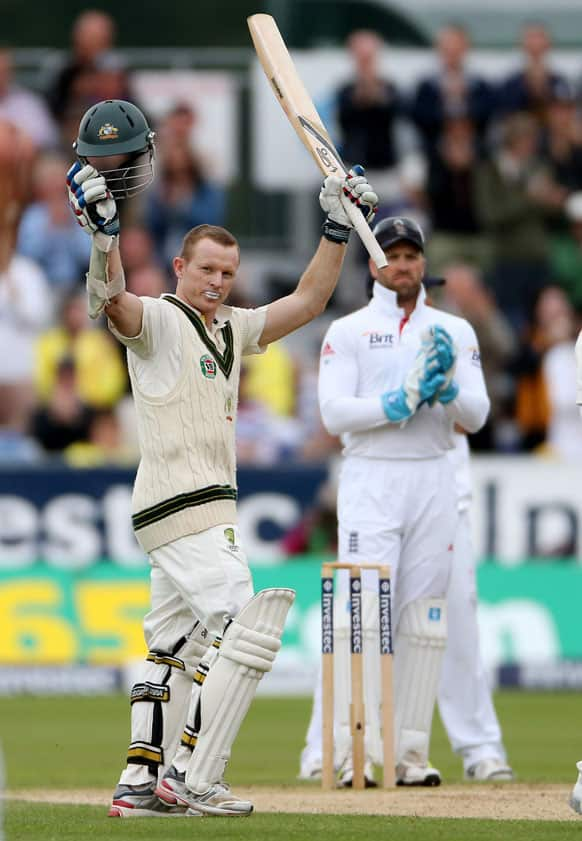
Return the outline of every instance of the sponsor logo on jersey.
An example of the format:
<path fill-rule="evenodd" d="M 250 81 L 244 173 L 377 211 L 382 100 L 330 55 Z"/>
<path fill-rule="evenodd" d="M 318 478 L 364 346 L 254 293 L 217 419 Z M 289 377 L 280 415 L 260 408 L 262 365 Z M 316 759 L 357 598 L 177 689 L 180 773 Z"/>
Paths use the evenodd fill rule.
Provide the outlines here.
<path fill-rule="evenodd" d="M 98 131 L 98 138 L 103 141 L 114 140 L 118 139 L 119 129 L 110 123 L 106 123 L 100 127 Z"/>
<path fill-rule="evenodd" d="M 367 331 L 362 335 L 368 337 L 368 343 L 369 349 L 378 349 L 390 347 L 394 347 L 395 338 L 394 334 L 385 334 L 374 331 Z"/>
<path fill-rule="evenodd" d="M 215 379 L 217 371 L 217 366 L 215 361 L 209 354 L 205 354 L 200 358 L 200 362 L 199 362 L 202 373 L 206 378 L 211 379 Z"/>
<path fill-rule="evenodd" d="M 326 341 L 323 347 L 321 352 L 321 356 L 328 356 L 335 355 L 335 352 L 331 345 L 328 341 Z"/>
<path fill-rule="evenodd" d="M 471 355 L 471 363 L 477 367 L 481 367 L 481 358 L 480 353 L 478 347 L 469 347 L 469 351 Z"/>
<path fill-rule="evenodd" d="M 429 608 L 428 613 L 428 621 L 434 621 L 438 622 L 441 618 L 441 608 L 433 606 Z"/>

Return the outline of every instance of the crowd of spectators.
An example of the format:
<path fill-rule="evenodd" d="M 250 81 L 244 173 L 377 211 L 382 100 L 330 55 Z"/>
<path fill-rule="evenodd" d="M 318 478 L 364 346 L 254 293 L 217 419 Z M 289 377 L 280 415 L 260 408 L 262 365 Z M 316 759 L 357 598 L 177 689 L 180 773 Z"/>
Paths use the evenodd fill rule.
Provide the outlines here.
<path fill-rule="evenodd" d="M 551 38 L 544 27 L 533 22 L 522 29 L 522 68 L 495 83 L 470 69 L 470 39 L 461 27 L 449 24 L 438 33 L 434 47 L 436 70 L 405 91 L 380 71 L 384 41 L 375 32 L 355 31 L 347 43 L 346 63 L 352 61 L 353 78 L 337 88 L 334 104 L 339 143 L 346 161 L 364 164 L 381 198 L 380 216 L 412 214 L 424 225 L 428 235 L 427 257 L 430 271 L 448 279 L 434 303 L 467 318 L 475 326 L 492 403 L 490 422 L 473 440 L 475 450 L 550 453 L 565 458 L 582 458 L 582 439 L 576 410 L 573 345 L 582 312 L 582 125 L 579 93 L 573 81 L 555 70 L 550 60 Z M 83 287 L 90 245 L 67 209 L 63 181 L 82 114 L 91 104 L 107 97 L 135 100 L 130 74 L 116 45 L 115 23 L 108 14 L 84 11 L 74 23 L 70 53 L 42 92 L 25 89 L 15 80 L 10 49 L 0 50 L 0 463 L 63 458 L 73 465 L 132 464 L 137 455 L 131 400 L 122 351 L 100 321 L 94 324 L 87 318 Z M 171 289 L 171 262 L 187 229 L 202 222 L 225 224 L 229 191 L 214 181 L 196 146 L 196 114 L 189 104 L 176 100 L 156 123 L 157 169 L 155 185 L 138 200 L 124 205 L 121 245 L 128 288 L 137 294 L 157 296 Z M 239 403 L 239 462 L 267 465 L 281 458 L 321 460 L 338 451 L 338 443 L 320 427 L 316 396 L 317 348 L 308 359 L 292 345 L 278 343 L 267 354 L 245 360 Z M 6 186 L 17 171 L 3 152 L 10 132 L 18 132 L 26 173 L 10 195 Z M 365 297 L 365 264 L 357 259 L 349 263 L 347 284 L 359 281 Z M 341 295 L 332 300 L 331 315 L 343 314 Z M 239 305 L 262 304 L 239 294 Z"/>

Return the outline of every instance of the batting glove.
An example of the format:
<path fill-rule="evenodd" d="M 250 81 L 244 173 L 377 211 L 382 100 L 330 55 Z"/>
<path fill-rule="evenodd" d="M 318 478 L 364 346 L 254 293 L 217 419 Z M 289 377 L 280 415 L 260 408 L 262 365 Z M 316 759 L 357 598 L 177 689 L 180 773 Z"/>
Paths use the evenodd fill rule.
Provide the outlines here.
<path fill-rule="evenodd" d="M 360 209 L 368 223 L 372 221 L 378 209 L 378 197 L 365 177 L 363 167 L 357 165 L 352 168 L 343 180 L 336 176 L 328 176 L 324 181 L 319 196 L 320 204 L 327 216 L 323 226 L 323 235 L 328 239 L 334 242 L 346 243 L 353 225 L 343 205 L 341 198 L 342 194 Z"/>
<path fill-rule="evenodd" d="M 116 202 L 107 186 L 106 179 L 93 167 L 89 165 L 82 166 L 78 161 L 67 172 L 67 185 L 69 204 L 81 228 L 94 237 L 96 246 L 102 251 L 107 252 L 115 242 L 120 228 Z"/>

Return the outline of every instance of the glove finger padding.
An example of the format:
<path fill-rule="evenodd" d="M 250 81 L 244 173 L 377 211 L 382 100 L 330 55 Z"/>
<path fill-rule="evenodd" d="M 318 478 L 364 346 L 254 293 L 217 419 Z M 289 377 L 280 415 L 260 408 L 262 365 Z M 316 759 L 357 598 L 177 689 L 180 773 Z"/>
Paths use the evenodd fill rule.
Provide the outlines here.
<path fill-rule="evenodd" d="M 341 198 L 342 194 L 346 196 L 360 208 L 367 222 L 373 217 L 377 210 L 378 198 L 363 174 L 363 167 L 356 167 L 348 173 L 345 179 L 341 179 L 336 176 L 328 176 L 324 181 L 319 196 L 320 205 L 329 218 L 334 222 L 349 229 L 354 227 L 343 206 Z"/>
<path fill-rule="evenodd" d="M 371 222 L 378 209 L 378 196 L 373 190 L 365 177 L 363 167 L 357 166 L 350 170 L 343 186 L 343 192 L 351 201 L 359 207 L 367 222 Z"/>

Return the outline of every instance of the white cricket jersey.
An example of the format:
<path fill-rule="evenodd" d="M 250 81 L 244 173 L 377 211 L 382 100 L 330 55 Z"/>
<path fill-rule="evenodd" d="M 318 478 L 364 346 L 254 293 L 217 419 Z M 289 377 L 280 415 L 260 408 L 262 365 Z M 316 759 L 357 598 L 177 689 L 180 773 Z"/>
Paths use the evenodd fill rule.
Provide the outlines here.
<path fill-rule="evenodd" d="M 133 524 L 137 539 L 147 552 L 185 536 L 206 530 L 220 524 L 236 522 L 236 499 L 235 428 L 241 355 L 263 352 L 258 343 L 264 328 L 267 307 L 256 310 L 219 306 L 212 331 L 208 329 L 200 313 L 172 294 L 159 299 L 141 298 L 144 307 L 141 333 L 135 337 L 123 337 L 115 329 L 111 330 L 128 349 L 128 366 L 135 403 L 141 456 L 133 491 Z"/>
<path fill-rule="evenodd" d="M 341 436 L 345 454 L 383 459 L 419 459 L 440 456 L 453 446 L 452 435 L 453 426 L 456 422 L 469 432 L 476 432 L 484 423 L 490 408 L 481 368 L 479 348 L 474 330 L 466 320 L 427 305 L 422 287 L 415 308 L 407 320 L 395 293 L 375 282 L 372 300 L 367 306 L 332 323 L 323 341 L 319 378 L 319 404 L 324 425 L 330 433 Z M 405 425 L 389 423 L 382 408 L 381 395 L 401 387 L 419 351 L 423 329 L 437 324 L 446 329 L 453 339 L 457 352 L 455 379 L 459 386 L 459 395 L 447 405 L 422 406 Z"/>

